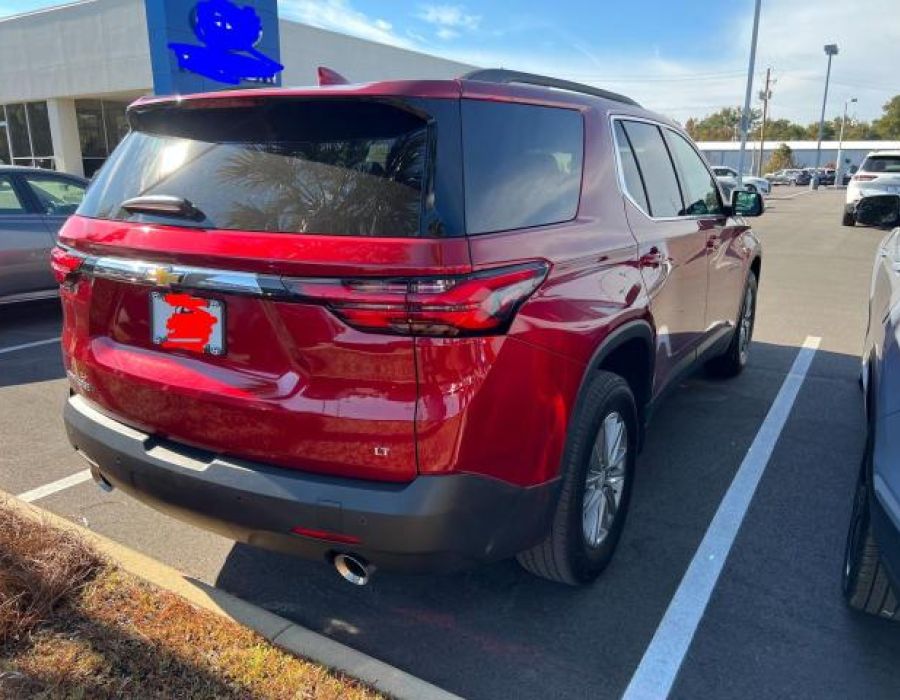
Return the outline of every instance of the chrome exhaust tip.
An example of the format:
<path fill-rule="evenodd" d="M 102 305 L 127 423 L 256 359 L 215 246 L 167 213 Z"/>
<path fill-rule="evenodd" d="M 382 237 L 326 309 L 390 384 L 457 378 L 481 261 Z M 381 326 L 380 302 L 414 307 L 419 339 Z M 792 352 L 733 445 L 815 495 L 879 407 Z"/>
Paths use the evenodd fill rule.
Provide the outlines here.
<path fill-rule="evenodd" d="M 88 461 L 90 468 L 90 473 L 93 480 L 101 490 L 108 493 L 113 491 L 114 489 L 113 485 L 103 476 L 99 469 L 98 465 L 88 458 L 82 453 L 80 453 L 85 460 Z"/>
<path fill-rule="evenodd" d="M 369 582 L 375 570 L 365 559 L 353 554 L 339 553 L 335 555 L 333 562 L 336 570 L 343 579 L 354 585 L 363 586 Z"/>

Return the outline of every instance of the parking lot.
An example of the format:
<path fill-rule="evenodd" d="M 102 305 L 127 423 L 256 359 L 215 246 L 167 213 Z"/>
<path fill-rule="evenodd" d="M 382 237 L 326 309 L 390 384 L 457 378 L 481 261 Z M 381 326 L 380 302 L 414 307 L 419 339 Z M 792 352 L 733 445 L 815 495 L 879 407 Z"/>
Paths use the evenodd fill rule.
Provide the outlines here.
<path fill-rule="evenodd" d="M 632 507 L 621 545 L 611 566 L 594 586 L 577 590 L 535 579 L 510 561 L 447 577 L 376 575 L 367 588 L 348 586 L 327 564 L 297 560 L 234 543 L 167 518 L 117 492 L 104 494 L 85 475 L 85 466 L 66 442 L 61 415 L 68 388 L 56 342 L 61 319 L 55 303 L 0 310 L 0 487 L 206 581 L 458 694 L 470 698 L 620 697 L 630 682 L 722 499 L 753 442 L 802 345 L 809 337 L 821 339 L 673 687 L 672 698 L 733 697 L 896 698 L 900 687 L 900 627 L 846 610 L 840 593 L 840 569 L 853 487 L 864 442 L 864 420 L 858 380 L 870 272 L 881 230 L 840 226 L 842 192 L 780 187 L 770 197 L 767 213 L 754 223 L 765 249 L 754 343 L 749 368 L 737 379 L 722 382 L 700 375 L 683 382 L 656 414 L 639 462 Z"/>

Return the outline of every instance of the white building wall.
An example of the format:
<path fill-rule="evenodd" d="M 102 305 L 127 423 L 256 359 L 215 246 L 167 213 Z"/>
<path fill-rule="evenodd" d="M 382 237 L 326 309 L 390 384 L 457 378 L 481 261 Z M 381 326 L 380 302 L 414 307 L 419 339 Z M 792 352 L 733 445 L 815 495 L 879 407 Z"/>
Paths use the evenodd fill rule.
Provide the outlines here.
<path fill-rule="evenodd" d="M 342 74 L 351 82 L 366 82 L 389 79 L 444 79 L 458 77 L 476 67 L 447 60 L 433 56 L 377 43 L 281 19 L 279 25 L 281 52 L 281 62 L 285 67 L 282 76 L 282 84 L 287 87 L 317 84 L 317 66 L 324 65 Z"/>
<path fill-rule="evenodd" d="M 843 141 L 842 154 L 846 168 L 859 165 L 868 153 L 875 150 L 900 150 L 900 141 L 849 141 Z M 786 143 L 792 150 L 795 163 L 798 167 L 811 167 L 815 166 L 816 148 L 816 141 L 767 141 L 762 161 L 763 170 L 770 157 L 782 143 Z M 712 165 L 723 165 L 737 168 L 739 160 L 739 142 L 697 142 L 698 146 Z M 836 162 L 838 154 L 838 141 L 823 141 L 821 145 L 820 166 L 830 163 Z M 756 164 L 759 159 L 759 142 L 748 141 L 745 157 L 745 170 L 756 173 Z"/>
<path fill-rule="evenodd" d="M 0 20 L 0 103 L 40 100 L 54 97 L 81 96 L 111 93 L 139 93 L 148 91 L 152 82 L 144 3 L 140 0 L 86 0 L 86 1 L 12 17 Z"/>

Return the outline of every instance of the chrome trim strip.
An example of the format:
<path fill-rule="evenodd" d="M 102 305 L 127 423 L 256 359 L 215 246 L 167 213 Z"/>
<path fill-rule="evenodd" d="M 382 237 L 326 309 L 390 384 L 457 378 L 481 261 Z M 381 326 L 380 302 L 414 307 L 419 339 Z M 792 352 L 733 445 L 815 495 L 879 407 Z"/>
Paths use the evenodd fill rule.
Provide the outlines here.
<path fill-rule="evenodd" d="M 111 256 L 91 256 L 64 245 L 60 245 L 66 252 L 85 258 L 80 272 L 90 277 L 162 288 L 189 289 L 234 294 L 270 297 L 290 296 L 279 276 L 212 268 L 124 259 Z"/>

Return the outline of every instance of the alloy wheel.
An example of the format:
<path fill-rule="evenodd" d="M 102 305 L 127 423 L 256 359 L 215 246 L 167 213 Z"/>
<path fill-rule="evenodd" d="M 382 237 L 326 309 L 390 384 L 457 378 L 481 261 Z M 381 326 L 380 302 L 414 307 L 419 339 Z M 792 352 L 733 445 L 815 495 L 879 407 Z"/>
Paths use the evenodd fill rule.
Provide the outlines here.
<path fill-rule="evenodd" d="M 628 453 L 628 436 L 626 422 L 619 413 L 614 411 L 608 414 L 601 423 L 590 457 L 583 502 L 582 524 L 585 541 L 592 548 L 599 547 L 608 537 L 621 504 L 625 483 Z"/>

